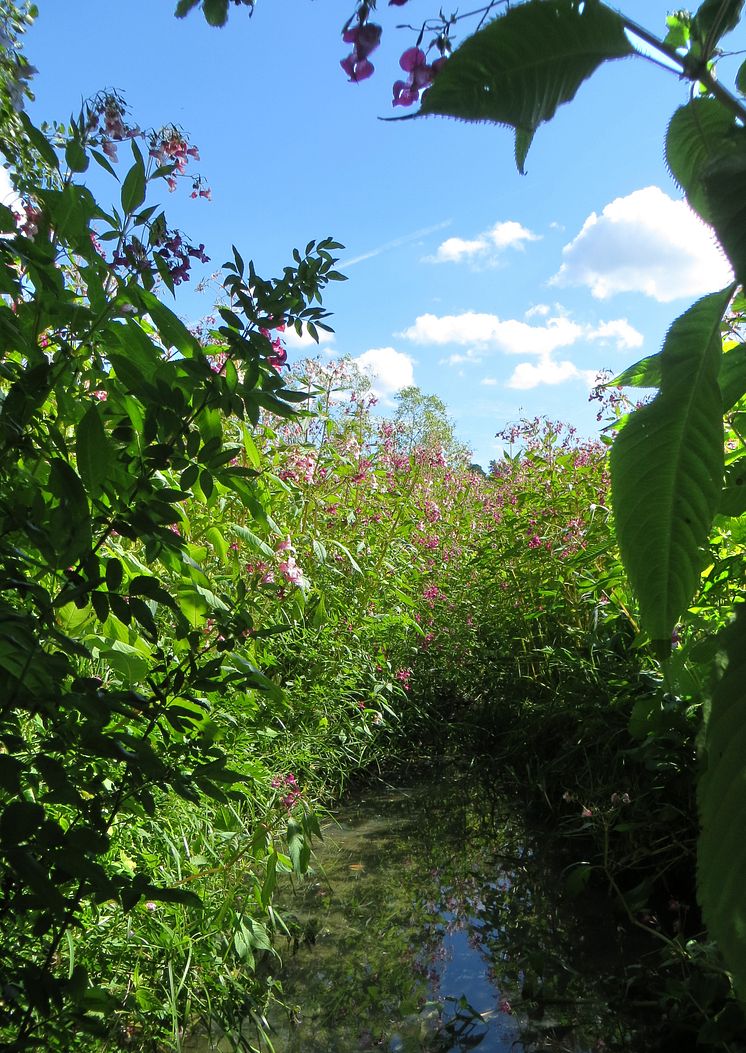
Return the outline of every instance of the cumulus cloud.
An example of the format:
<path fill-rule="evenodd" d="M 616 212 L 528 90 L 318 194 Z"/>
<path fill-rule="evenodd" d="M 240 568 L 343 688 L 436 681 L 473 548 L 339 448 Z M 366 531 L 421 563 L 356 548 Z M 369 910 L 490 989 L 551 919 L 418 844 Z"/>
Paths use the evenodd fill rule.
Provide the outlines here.
<path fill-rule="evenodd" d="M 318 329 L 319 342 L 314 341 L 312 337 L 304 330 L 303 335 L 299 336 L 293 327 L 291 327 L 281 334 L 288 349 L 312 353 L 320 348 L 321 345 L 329 345 L 333 343 L 335 339 L 334 334 L 328 333 L 323 330 Z M 328 351 L 328 347 L 323 349 Z"/>
<path fill-rule="evenodd" d="M 493 227 L 472 239 L 466 239 L 459 237 L 451 237 L 442 242 L 433 256 L 425 257 L 425 262 L 435 263 L 460 262 L 466 261 L 486 265 L 496 262 L 499 254 L 508 248 L 524 249 L 526 242 L 541 240 L 539 236 L 515 220 L 496 222 Z"/>
<path fill-rule="evenodd" d="M 543 384 L 550 385 L 555 385 L 573 380 L 581 380 L 589 389 L 596 381 L 597 371 L 582 370 L 567 360 L 555 361 L 549 356 L 545 356 L 538 363 L 526 362 L 518 364 L 506 383 L 507 387 L 520 390 L 527 390 Z"/>
<path fill-rule="evenodd" d="M 667 302 L 682 297 L 695 297 L 721 288 L 733 280 L 732 272 L 709 227 L 700 220 L 684 201 L 671 198 L 657 186 L 649 186 L 617 199 L 606 205 L 601 214 L 591 213 L 578 234 L 563 250 L 564 261 L 551 282 L 558 285 L 586 285 L 597 299 L 606 299 L 620 292 L 639 292 L 660 302 Z"/>
<path fill-rule="evenodd" d="M 637 330 L 625 319 L 615 319 L 607 322 L 602 322 L 594 328 L 589 328 L 586 333 L 586 338 L 593 341 L 597 341 L 603 345 L 614 344 L 618 350 L 632 349 L 641 347 L 644 339 L 642 334 Z"/>
<path fill-rule="evenodd" d="M 613 343 L 619 349 L 638 347 L 643 343 L 642 335 L 625 319 L 615 319 L 592 326 L 579 324 L 565 315 L 555 315 L 535 324 L 515 319 L 501 319 L 498 315 L 468 311 L 457 315 L 443 315 L 425 314 L 417 317 L 414 324 L 403 331 L 400 336 L 415 343 L 441 346 L 450 344 L 469 347 L 467 354 L 454 353 L 446 360 L 451 364 L 457 364 L 467 359 L 473 361 L 489 349 L 512 355 L 546 355 L 559 348 L 571 346 L 583 340 Z"/>
<path fill-rule="evenodd" d="M 371 379 L 373 392 L 386 404 L 391 404 L 393 395 L 405 387 L 414 385 L 414 361 L 412 357 L 391 347 L 370 349 L 353 359 L 357 366 Z"/>

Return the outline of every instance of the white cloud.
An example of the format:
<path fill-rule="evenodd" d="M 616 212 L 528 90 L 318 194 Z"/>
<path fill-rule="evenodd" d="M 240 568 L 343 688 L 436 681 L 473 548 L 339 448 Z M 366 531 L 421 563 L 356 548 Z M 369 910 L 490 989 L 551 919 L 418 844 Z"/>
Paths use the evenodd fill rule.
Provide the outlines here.
<path fill-rule="evenodd" d="M 523 248 L 525 242 L 541 240 L 541 236 L 534 233 L 515 221 L 505 221 L 496 223 L 486 235 L 498 250 L 510 247 Z"/>
<path fill-rule="evenodd" d="M 543 384 L 550 385 L 555 385 L 572 380 L 581 380 L 588 388 L 594 385 L 597 375 L 595 371 L 582 370 L 575 366 L 572 362 L 565 360 L 558 362 L 548 356 L 544 356 L 538 363 L 524 362 L 517 365 L 506 384 L 507 387 L 520 390 L 527 390 Z"/>
<path fill-rule="evenodd" d="M 544 317 L 551 313 L 551 306 L 541 303 L 533 306 L 524 312 L 524 316 L 527 320 L 533 317 Z"/>
<path fill-rule="evenodd" d="M 508 354 L 546 354 L 557 348 L 573 345 L 583 336 L 583 327 L 565 317 L 555 317 L 548 319 L 544 325 L 533 325 L 514 319 L 501 320 L 497 315 L 469 311 L 458 315 L 437 316 L 432 314 L 419 315 L 413 324 L 399 335 L 415 343 L 441 345 L 454 344 L 472 347 L 468 358 L 473 359 L 474 351 L 495 350 Z"/>
<path fill-rule="evenodd" d="M 732 281 L 732 272 L 709 227 L 701 221 L 683 200 L 674 200 L 656 186 L 649 186 L 617 199 L 606 205 L 600 216 L 594 212 L 587 218 L 580 232 L 563 250 L 564 261 L 551 283 L 561 285 L 586 285 L 595 298 L 604 299 L 621 292 L 639 292 L 661 302 L 704 294 L 720 288 Z"/>
<path fill-rule="evenodd" d="M 468 261 L 488 265 L 496 263 L 499 253 L 508 248 L 524 249 L 526 242 L 540 240 L 540 236 L 534 233 L 515 220 L 496 222 L 493 227 L 472 239 L 453 237 L 446 239 L 438 248 L 434 256 L 425 257 L 423 261 L 433 263 L 459 262 Z"/>
<path fill-rule="evenodd" d="M 637 330 L 625 319 L 615 319 L 607 322 L 601 322 L 596 328 L 589 328 L 586 334 L 586 338 L 593 341 L 598 341 L 602 344 L 615 343 L 618 350 L 632 349 L 641 347 L 644 341 L 643 335 Z"/>
<path fill-rule="evenodd" d="M 428 262 L 459 262 L 465 257 L 471 257 L 483 253 L 488 247 L 486 241 L 480 238 L 472 240 L 468 240 L 456 237 L 450 237 L 439 246 L 434 257 L 427 257 Z"/>
<path fill-rule="evenodd" d="M 359 368 L 371 379 L 373 392 L 386 404 L 391 404 L 391 396 L 403 388 L 414 384 L 414 361 L 410 356 L 391 347 L 370 349 L 353 359 Z"/>
<path fill-rule="evenodd" d="M 489 376 L 481 379 L 480 384 L 484 386 L 496 386 L 497 382 L 496 378 L 490 377 Z"/>
<path fill-rule="evenodd" d="M 313 352 L 319 349 L 321 345 L 334 343 L 335 338 L 334 334 L 328 333 L 323 330 L 318 329 L 319 342 L 314 341 L 312 337 L 304 330 L 303 335 L 300 337 L 292 326 L 281 335 L 288 349 L 309 352 Z"/>

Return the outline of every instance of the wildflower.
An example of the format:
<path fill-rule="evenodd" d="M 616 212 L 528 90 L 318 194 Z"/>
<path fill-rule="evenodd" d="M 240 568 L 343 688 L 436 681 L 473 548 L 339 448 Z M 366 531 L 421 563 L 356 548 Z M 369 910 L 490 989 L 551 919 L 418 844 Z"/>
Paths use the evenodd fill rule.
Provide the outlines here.
<path fill-rule="evenodd" d="M 584 818 L 589 818 L 593 816 L 593 811 L 587 807 L 584 806 L 581 812 L 581 816 Z"/>
<path fill-rule="evenodd" d="M 353 49 L 349 55 L 339 63 L 348 76 L 351 82 L 358 82 L 368 78 L 374 73 L 374 67 L 367 57 L 379 46 L 382 30 L 380 26 L 372 23 L 362 22 L 356 26 L 346 29 L 343 34 L 343 42 L 353 44 Z"/>
<path fill-rule="evenodd" d="M 297 564 L 292 554 L 287 560 L 279 564 L 278 570 L 285 578 L 288 582 L 294 585 L 301 585 L 303 581 L 303 573 L 301 569 Z"/>

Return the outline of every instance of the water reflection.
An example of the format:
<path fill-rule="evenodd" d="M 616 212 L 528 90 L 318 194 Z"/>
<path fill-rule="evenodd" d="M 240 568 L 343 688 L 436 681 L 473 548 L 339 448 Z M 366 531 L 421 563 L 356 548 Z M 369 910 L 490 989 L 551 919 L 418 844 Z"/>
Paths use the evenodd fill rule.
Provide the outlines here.
<path fill-rule="evenodd" d="M 563 901 L 561 871 L 544 837 L 531 830 L 521 816 L 477 781 L 451 778 L 439 784 L 364 793 L 338 813 L 338 824 L 325 830 L 325 843 L 318 852 L 314 874 L 284 906 L 293 937 L 281 953 L 284 967 L 278 972 L 291 1020 L 275 1018 L 272 1042 L 276 1053 L 337 1053 L 383 1049 L 395 1053 L 445 1053 L 478 1049 L 480 1053 L 571 1051 L 576 1053 L 632 1047 L 615 998 L 613 974 L 621 949 L 614 944 L 604 947 L 577 909 Z"/>

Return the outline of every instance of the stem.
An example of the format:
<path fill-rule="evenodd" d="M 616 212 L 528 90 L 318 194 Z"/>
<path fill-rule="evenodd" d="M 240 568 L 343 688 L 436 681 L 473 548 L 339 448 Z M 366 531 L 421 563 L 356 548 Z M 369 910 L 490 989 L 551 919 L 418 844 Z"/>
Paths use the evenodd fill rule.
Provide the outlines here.
<path fill-rule="evenodd" d="M 694 66 L 658 37 L 620 12 L 616 12 L 620 18 L 625 29 L 641 39 L 654 48 L 680 68 L 680 76 L 694 83 L 699 82 L 730 111 L 738 118 L 746 123 L 746 106 L 742 103 L 716 80 L 712 72 L 704 61 Z M 660 61 L 651 56 L 638 52 L 642 57 L 661 65 Z"/>

